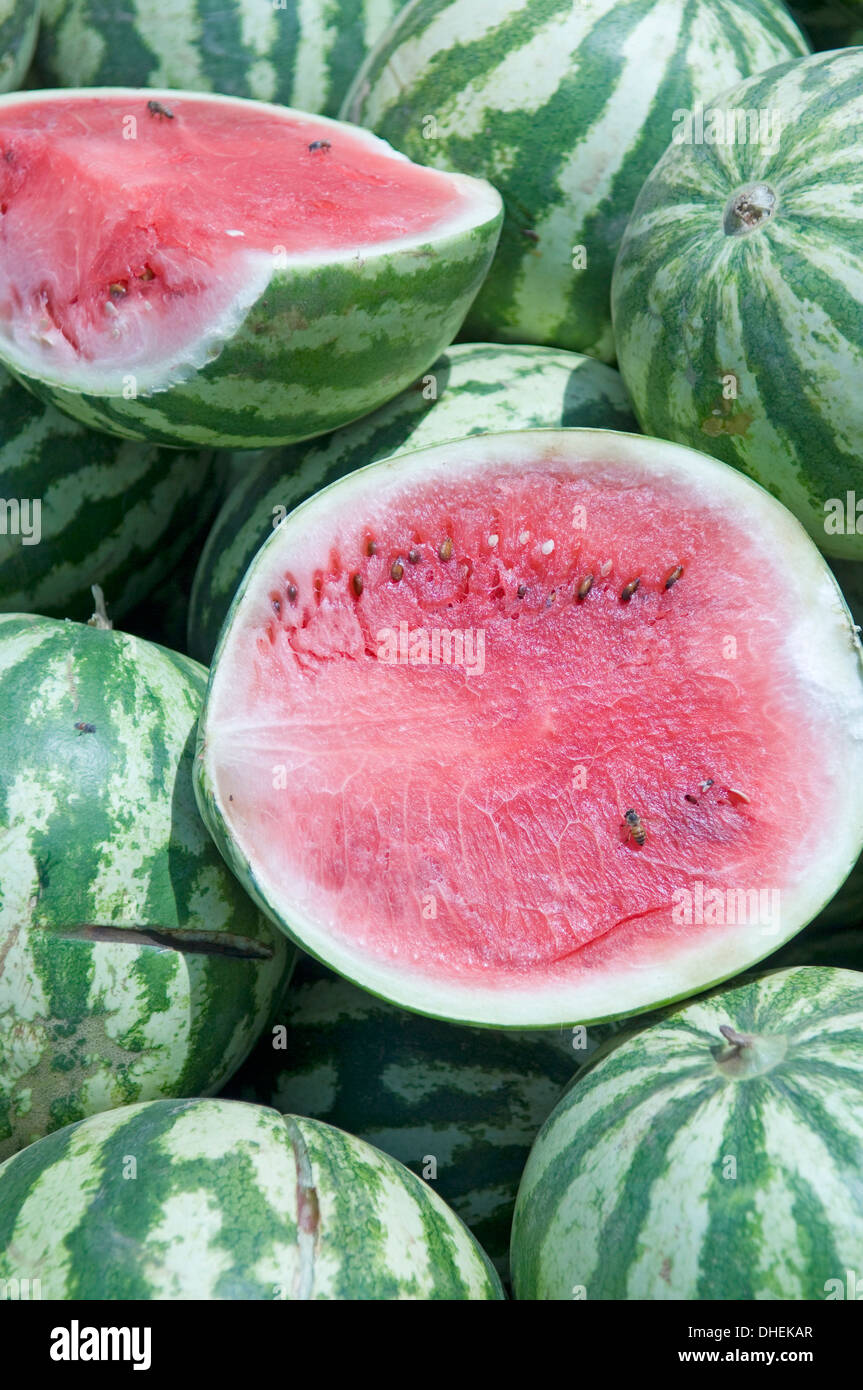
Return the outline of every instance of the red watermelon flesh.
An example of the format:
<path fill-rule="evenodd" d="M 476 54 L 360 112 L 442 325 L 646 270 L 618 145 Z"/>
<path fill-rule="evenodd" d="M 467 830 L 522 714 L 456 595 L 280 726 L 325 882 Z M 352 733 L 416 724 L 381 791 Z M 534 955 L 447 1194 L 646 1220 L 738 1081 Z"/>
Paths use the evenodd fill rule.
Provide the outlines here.
<path fill-rule="evenodd" d="M 201 729 L 205 813 L 268 910 L 314 952 L 369 988 L 423 1011 L 491 1023 L 548 1024 L 632 1012 L 712 983 L 765 956 L 800 928 L 839 887 L 863 841 L 863 680 L 850 620 L 826 566 L 794 519 L 755 485 L 722 465 L 663 442 L 578 430 L 474 439 L 370 467 L 322 492 L 285 521 L 254 562 L 222 637 Z"/>
<path fill-rule="evenodd" d="M 98 383 L 100 370 L 119 366 L 130 372 L 164 367 L 166 355 L 183 356 L 198 340 L 224 338 L 226 321 L 239 321 L 269 281 L 275 258 L 294 263 L 308 255 L 317 263 L 418 238 L 461 220 L 470 205 L 469 181 L 414 165 L 367 132 L 321 118 L 255 103 L 166 92 L 40 93 L 5 103 L 0 124 L 0 330 L 23 361 Z"/>

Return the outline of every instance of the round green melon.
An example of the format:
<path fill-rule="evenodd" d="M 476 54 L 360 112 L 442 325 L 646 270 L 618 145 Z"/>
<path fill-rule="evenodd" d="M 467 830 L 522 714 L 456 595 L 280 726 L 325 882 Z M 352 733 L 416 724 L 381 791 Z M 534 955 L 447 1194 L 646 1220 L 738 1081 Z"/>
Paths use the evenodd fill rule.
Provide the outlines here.
<path fill-rule="evenodd" d="M 301 958 L 276 1022 L 229 1084 L 224 1095 L 325 1121 L 354 1134 L 399 1160 L 433 1187 L 465 1222 L 502 1273 L 506 1273 L 512 1212 L 518 1185 L 530 1146 L 565 1084 L 601 1041 L 600 1030 L 513 1032 L 462 1028 L 402 1011 L 335 976 L 310 958 Z"/>
<path fill-rule="evenodd" d="M 37 1282 L 44 1300 L 429 1300 L 500 1299 L 503 1293 L 494 1269 L 472 1236 L 437 1195 L 398 1162 L 362 1141 L 322 1123 L 228 1100 L 197 1100 L 139 1103 L 74 1124 L 30 1147 L 0 1166 L 0 1279 Z"/>
<path fill-rule="evenodd" d="M 777 63 L 809 52 L 806 42 L 778 0 L 583 0 L 576 4 L 550 0 L 502 0 L 489 8 L 471 0 L 416 0 L 402 11 L 371 52 L 342 106 L 342 118 L 364 124 L 418 161 L 489 178 L 504 198 L 505 220 L 495 261 L 467 320 L 466 331 L 473 338 L 550 344 L 614 360 L 609 297 L 614 258 L 639 189 L 668 142 L 678 111 L 709 100 L 715 92 Z"/>
<path fill-rule="evenodd" d="M 818 55 L 781 66 L 726 93 L 715 105 L 725 137 L 747 112 L 758 125 L 759 139 L 736 139 L 731 143 L 672 143 L 642 188 L 615 267 L 613 305 L 619 363 L 644 431 L 702 449 L 747 472 L 791 508 L 826 554 L 863 561 L 863 300 L 858 261 L 863 221 L 863 48 Z"/>
<path fill-rule="evenodd" d="M 287 981 L 294 954 L 283 936 L 270 928 L 222 862 L 196 812 L 191 776 L 194 733 L 207 673 L 187 658 L 122 633 L 28 615 L 0 617 L 0 1111 L 0 1156 L 4 1157 L 64 1124 L 135 1100 L 216 1092 L 253 1047 Z"/>
<path fill-rule="evenodd" d="M 22 85 L 35 49 L 40 19 L 40 0 L 0 0 L 0 93 L 17 89 Z"/>
<path fill-rule="evenodd" d="M 212 526 L 195 578 L 189 613 L 189 652 L 199 660 L 210 662 L 222 624 L 238 586 L 256 552 L 285 515 L 312 493 L 359 467 L 394 454 L 472 434 L 533 427 L 582 426 L 631 430 L 638 429 L 619 375 L 596 360 L 571 353 L 539 347 L 458 344 L 449 348 L 419 380 L 374 413 L 324 439 L 245 459 L 236 455 L 236 480 Z"/>
<path fill-rule="evenodd" d="M 807 925 L 836 894 L 863 847 L 863 653 L 846 604 L 823 557 L 791 514 L 741 472 L 677 444 L 608 430 L 546 429 L 472 436 L 378 461 L 336 480 L 293 511 L 258 551 L 238 590 L 220 637 L 199 729 L 196 788 L 202 814 L 231 866 L 266 912 L 305 949 L 349 979 L 403 1007 L 456 1022 L 519 1028 L 596 1022 L 642 1012 L 711 987 L 762 960 Z"/>
<path fill-rule="evenodd" d="M 179 560 L 206 520 L 211 492 L 212 454 L 195 450 L 172 450 L 112 437 L 86 428 L 35 397 L 0 367 L 0 612 L 32 612 L 84 620 L 92 611 L 91 585 L 102 587 L 111 616 L 120 617 L 149 595 Z"/>
<path fill-rule="evenodd" d="M 334 116 L 367 51 L 400 8 L 399 0 L 174 0 L 161 6 L 125 0 L 44 0 L 37 56 L 40 71 L 59 86 L 130 86 L 177 87 L 282 103 L 303 110 Z"/>
<path fill-rule="evenodd" d="M 863 975 L 849 970 L 808 967 L 773 972 L 693 1002 L 614 1046 L 578 1077 L 543 1127 L 532 1150 L 520 1187 L 513 1226 L 512 1267 L 516 1298 L 532 1300 L 821 1300 L 844 1295 L 848 1270 L 858 1270 L 863 1235 Z"/>

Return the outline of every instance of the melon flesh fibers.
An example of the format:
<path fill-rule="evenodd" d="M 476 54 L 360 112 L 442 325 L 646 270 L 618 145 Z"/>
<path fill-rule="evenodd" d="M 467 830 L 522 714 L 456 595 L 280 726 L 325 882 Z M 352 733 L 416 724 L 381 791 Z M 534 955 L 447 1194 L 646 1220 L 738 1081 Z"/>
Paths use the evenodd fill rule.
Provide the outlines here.
<path fill-rule="evenodd" d="M 800 929 L 840 886 L 863 842 L 863 685 L 859 644 L 833 577 L 798 523 L 768 494 L 728 467 L 678 446 L 599 430 L 516 433 L 465 440 L 371 466 L 333 485 L 291 514 L 258 554 L 232 610 L 214 664 L 199 748 L 199 802 L 229 857 L 267 909 L 310 950 L 375 992 L 422 1011 L 495 1024 L 571 1023 L 636 1011 L 707 986 L 759 960 Z"/>
<path fill-rule="evenodd" d="M 201 367 L 264 290 L 276 264 L 311 258 L 317 263 L 431 234 L 465 218 L 471 182 L 414 165 L 359 129 L 254 103 L 179 94 L 108 91 L 104 93 L 42 94 L 5 103 L 0 121 L 0 333 L 11 365 L 79 389 L 108 390 L 117 371 L 137 374 L 139 387 L 158 389 L 182 366 Z"/>

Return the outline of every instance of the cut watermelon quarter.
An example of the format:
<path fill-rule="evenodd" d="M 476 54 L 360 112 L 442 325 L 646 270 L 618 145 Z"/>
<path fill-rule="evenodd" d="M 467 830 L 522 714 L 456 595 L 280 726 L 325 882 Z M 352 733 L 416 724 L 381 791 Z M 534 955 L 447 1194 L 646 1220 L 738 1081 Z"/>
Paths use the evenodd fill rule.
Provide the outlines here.
<path fill-rule="evenodd" d="M 501 1026 L 546 1026 L 626 1015 L 699 991 L 767 956 L 808 922 L 839 888 L 863 844 L 863 664 L 859 640 L 835 579 L 798 522 L 770 495 L 734 469 L 681 446 L 613 431 L 528 431 L 468 438 L 375 463 L 336 482 L 293 512 L 259 551 L 238 592 L 217 649 L 200 726 L 195 778 L 200 808 L 229 862 L 266 911 L 308 950 L 371 991 L 419 1012 Z"/>
<path fill-rule="evenodd" d="M 0 358 L 27 386 L 89 426 L 158 443 L 248 447 L 289 442 L 327 431 L 376 408 L 420 374 L 455 336 L 493 256 L 502 215 L 499 195 L 482 180 L 422 168 L 361 129 L 272 105 L 209 95 L 109 88 L 15 94 L 0 100 Z"/>

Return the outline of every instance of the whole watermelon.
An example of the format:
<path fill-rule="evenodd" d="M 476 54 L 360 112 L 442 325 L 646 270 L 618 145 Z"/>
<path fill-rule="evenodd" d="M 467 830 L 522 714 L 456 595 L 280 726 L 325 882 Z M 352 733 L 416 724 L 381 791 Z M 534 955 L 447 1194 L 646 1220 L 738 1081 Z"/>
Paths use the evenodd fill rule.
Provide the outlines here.
<path fill-rule="evenodd" d="M 133 0 L 44 0 L 37 59 L 43 77 L 62 86 L 147 86 L 222 93 L 280 103 L 307 111 L 335 116 L 345 93 L 367 51 L 400 7 L 400 0 L 252 0 L 171 0 L 171 4 L 141 6 Z"/>
<path fill-rule="evenodd" d="M 506 1273 L 512 1212 L 520 1176 L 533 1139 L 578 1065 L 583 1064 L 604 1035 L 602 1029 L 513 1033 L 460 1027 L 400 1010 L 338 977 L 310 958 L 302 958 L 274 1025 L 226 1088 L 225 1095 L 318 1119 L 345 1129 L 395 1157 L 430 1184 L 467 1224 L 502 1274 Z"/>
<path fill-rule="evenodd" d="M 377 42 L 344 101 L 342 117 L 368 126 L 418 162 L 488 177 L 504 198 L 505 220 L 495 260 L 465 324 L 466 337 L 550 344 L 614 360 L 609 295 L 614 257 L 640 187 L 670 139 L 676 114 L 744 78 L 810 50 L 779 0 L 502 0 L 490 7 L 471 0 L 413 0 Z"/>
<path fill-rule="evenodd" d="M 32 612 L 85 620 L 92 610 L 91 585 L 103 588 L 111 615 L 118 618 L 145 599 L 176 564 L 206 520 L 211 507 L 212 452 L 169 449 L 108 436 L 89 429 L 36 398 L 0 366 L 0 612 Z"/>
<path fill-rule="evenodd" d="M 36 1280 L 45 1300 L 288 1300 L 497 1299 L 503 1296 L 494 1268 L 468 1231 L 437 1195 L 400 1164 L 367 1144 L 325 1124 L 227 1100 L 195 1100 L 136 1104 L 74 1124 L 38 1142 L 0 1166 L 0 1279 Z"/>
<path fill-rule="evenodd" d="M 219 1089 L 253 1046 L 287 980 L 294 954 L 283 937 L 262 918 L 221 860 L 196 811 L 191 776 L 195 729 L 207 673 L 185 657 L 119 632 L 27 615 L 0 617 L 0 1014 L 0 1158 L 69 1122 L 129 1102 L 167 1096 L 205 1094 Z"/>
<path fill-rule="evenodd" d="M 36 45 L 40 14 L 40 0 L 0 0 L 0 92 L 15 90 L 22 86 Z"/>
<path fill-rule="evenodd" d="M 863 286 L 860 251 L 863 234 L 863 49 L 848 49 L 784 64 L 724 94 L 714 107 L 724 142 L 671 143 L 639 194 L 615 268 L 613 302 L 618 359 L 644 431 L 710 452 L 751 475 L 793 511 L 824 551 L 839 558 L 863 560 Z M 727 139 L 743 121 L 750 139 Z"/>
<path fill-rule="evenodd" d="M 254 555 L 280 520 L 308 496 L 343 475 L 376 460 L 457 437 L 500 430 L 561 426 L 638 430 L 619 374 L 594 359 L 541 347 L 457 343 L 440 356 L 427 373 L 390 402 L 355 423 L 309 443 L 234 457 L 235 481 L 209 533 L 195 577 L 189 613 L 189 651 L 199 660 L 210 662 L 222 624 L 238 586 Z"/>
<path fill-rule="evenodd" d="M 520 1299 L 657 1300 L 732 1300 L 823 1299 L 845 1283 L 847 1269 L 858 1269 L 863 1231 L 863 978 L 853 970 L 807 967 L 772 972 L 698 999 L 604 1051 L 576 1080 L 547 1121 L 532 1148 L 519 1191 L 513 1227 L 512 1263 L 515 1294 Z"/>

